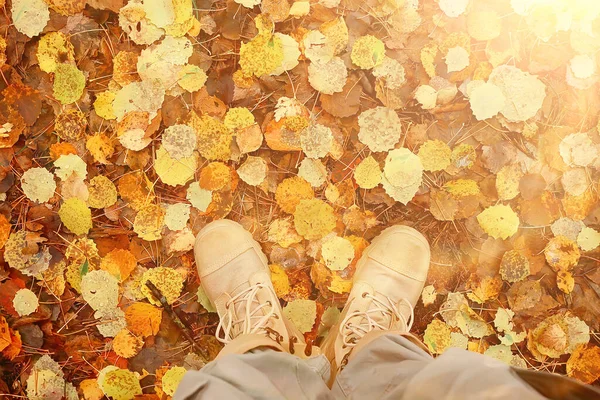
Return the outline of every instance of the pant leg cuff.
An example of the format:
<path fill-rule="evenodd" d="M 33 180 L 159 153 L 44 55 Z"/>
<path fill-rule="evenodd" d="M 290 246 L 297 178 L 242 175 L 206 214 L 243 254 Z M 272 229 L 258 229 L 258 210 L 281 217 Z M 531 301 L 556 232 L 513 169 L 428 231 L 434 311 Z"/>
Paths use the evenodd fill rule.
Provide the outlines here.
<path fill-rule="evenodd" d="M 263 347 L 272 348 L 273 350 L 282 352 L 286 351 L 283 346 L 276 341 L 264 335 L 258 334 L 245 334 L 241 335 L 225 345 L 223 349 L 219 353 L 215 359 L 219 359 L 228 354 L 243 354 L 256 348 Z"/>
<path fill-rule="evenodd" d="M 376 330 L 370 332 L 366 334 L 358 341 L 356 345 L 352 350 L 348 358 L 348 363 L 363 349 L 369 344 L 378 338 L 382 336 L 389 335 L 398 335 L 404 337 L 419 347 L 426 352 L 431 355 L 430 351 L 424 343 L 414 335 L 408 332 L 399 330 L 391 331 Z"/>

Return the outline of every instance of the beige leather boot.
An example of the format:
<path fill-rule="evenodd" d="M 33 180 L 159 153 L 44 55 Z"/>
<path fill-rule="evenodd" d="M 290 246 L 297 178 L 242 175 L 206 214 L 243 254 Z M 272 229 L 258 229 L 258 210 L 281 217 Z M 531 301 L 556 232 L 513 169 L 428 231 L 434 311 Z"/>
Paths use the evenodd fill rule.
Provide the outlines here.
<path fill-rule="evenodd" d="M 332 376 L 345 366 L 351 357 L 351 353 L 355 353 L 375 338 L 387 333 L 395 333 L 408 335 L 414 315 L 413 308 L 419 298 L 426 279 L 430 260 L 430 252 L 429 245 L 425 237 L 413 228 L 397 225 L 386 229 L 367 247 L 358 263 L 353 280 L 353 286 L 341 315 L 339 323 L 330 330 L 321 347 L 322 351 L 332 363 Z M 410 340 L 419 342 L 414 337 Z"/>
<path fill-rule="evenodd" d="M 270 347 L 280 351 L 286 351 L 302 357 L 307 356 L 309 352 L 300 333 L 282 316 L 282 310 L 271 281 L 267 258 L 262 251 L 260 246 L 244 228 L 236 222 L 228 220 L 219 220 L 209 224 L 199 232 L 195 244 L 195 257 L 201 284 L 209 299 L 215 307 L 220 318 L 216 334 L 217 339 L 226 345 L 219 355 L 234 353 L 240 354 L 258 347 Z"/>

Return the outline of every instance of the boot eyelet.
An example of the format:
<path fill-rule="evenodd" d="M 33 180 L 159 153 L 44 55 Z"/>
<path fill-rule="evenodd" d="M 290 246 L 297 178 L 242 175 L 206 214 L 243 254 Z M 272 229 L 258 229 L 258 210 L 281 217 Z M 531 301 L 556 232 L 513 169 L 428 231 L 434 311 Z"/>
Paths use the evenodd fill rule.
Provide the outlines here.
<path fill-rule="evenodd" d="M 275 319 L 279 319 L 279 317 L 276 313 L 274 316 Z"/>
<path fill-rule="evenodd" d="M 272 305 L 271 301 L 268 301 L 266 302 L 268 306 L 272 306 Z"/>
<path fill-rule="evenodd" d="M 362 294 L 362 298 L 366 298 L 366 297 L 368 293 L 369 292 L 365 292 L 363 293 Z"/>

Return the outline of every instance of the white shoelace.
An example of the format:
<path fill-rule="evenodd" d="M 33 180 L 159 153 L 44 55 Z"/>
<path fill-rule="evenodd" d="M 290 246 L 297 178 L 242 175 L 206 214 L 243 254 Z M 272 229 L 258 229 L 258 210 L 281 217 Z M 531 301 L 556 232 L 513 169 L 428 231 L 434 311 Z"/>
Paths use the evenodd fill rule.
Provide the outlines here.
<path fill-rule="evenodd" d="M 413 324 L 414 316 L 414 312 L 413 307 L 409 301 L 405 299 L 400 300 L 409 306 L 410 310 L 410 316 L 408 320 L 398 311 L 398 308 L 391 299 L 387 295 L 383 300 L 377 297 L 366 293 L 363 297 L 371 298 L 372 302 L 368 310 L 364 311 L 356 311 L 348 313 L 340 327 L 340 332 L 342 335 L 344 345 L 348 347 L 354 347 L 359 340 L 366 334 L 376 329 L 383 330 L 387 330 L 391 328 L 393 318 L 395 318 L 403 323 L 408 332 Z M 389 321 L 388 326 L 383 325 L 371 317 L 375 314 L 384 316 L 384 320 Z M 354 322 L 354 318 L 358 318 L 358 322 Z"/>
<path fill-rule="evenodd" d="M 241 334 L 270 333 L 267 326 L 271 318 L 277 318 L 277 310 L 276 305 L 278 301 L 275 293 L 271 290 L 269 285 L 259 283 L 243 290 L 226 302 L 226 314 L 221 318 L 217 327 L 217 331 L 216 336 L 219 341 L 225 344 L 229 342 Z M 257 299 L 257 294 L 261 289 L 265 289 L 270 296 L 270 300 L 262 303 Z M 235 316 L 239 303 L 244 306 L 243 318 L 236 319 Z"/>

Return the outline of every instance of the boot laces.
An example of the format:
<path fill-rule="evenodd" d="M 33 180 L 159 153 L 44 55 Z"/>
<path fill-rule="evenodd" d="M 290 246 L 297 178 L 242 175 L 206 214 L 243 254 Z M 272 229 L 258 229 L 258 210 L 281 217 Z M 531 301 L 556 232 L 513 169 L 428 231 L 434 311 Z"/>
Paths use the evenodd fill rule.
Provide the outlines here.
<path fill-rule="evenodd" d="M 228 300 L 225 305 L 226 313 L 220 320 L 217 329 L 216 339 L 225 344 L 242 334 L 261 334 L 274 335 L 274 339 L 279 342 L 283 339 L 283 336 L 268 326 L 273 318 L 278 319 L 277 297 L 269 285 L 258 283 L 243 290 Z M 270 300 L 263 302 L 258 301 L 257 294 L 264 289 L 263 293 L 268 293 Z"/>
<path fill-rule="evenodd" d="M 355 311 L 348 313 L 341 325 L 340 330 L 345 347 L 354 347 L 358 341 L 368 333 L 374 330 L 388 330 L 392 328 L 395 320 L 401 322 L 406 331 L 410 331 L 414 318 L 414 312 L 413 307 L 409 301 L 403 298 L 399 301 L 408 305 L 410 310 L 410 316 L 407 320 L 404 315 L 400 313 L 396 304 L 387 296 L 381 298 L 367 293 L 363 293 L 362 297 L 372 299 L 371 303 L 369 307 L 366 311 Z M 376 319 L 373 317 L 380 317 Z"/>

